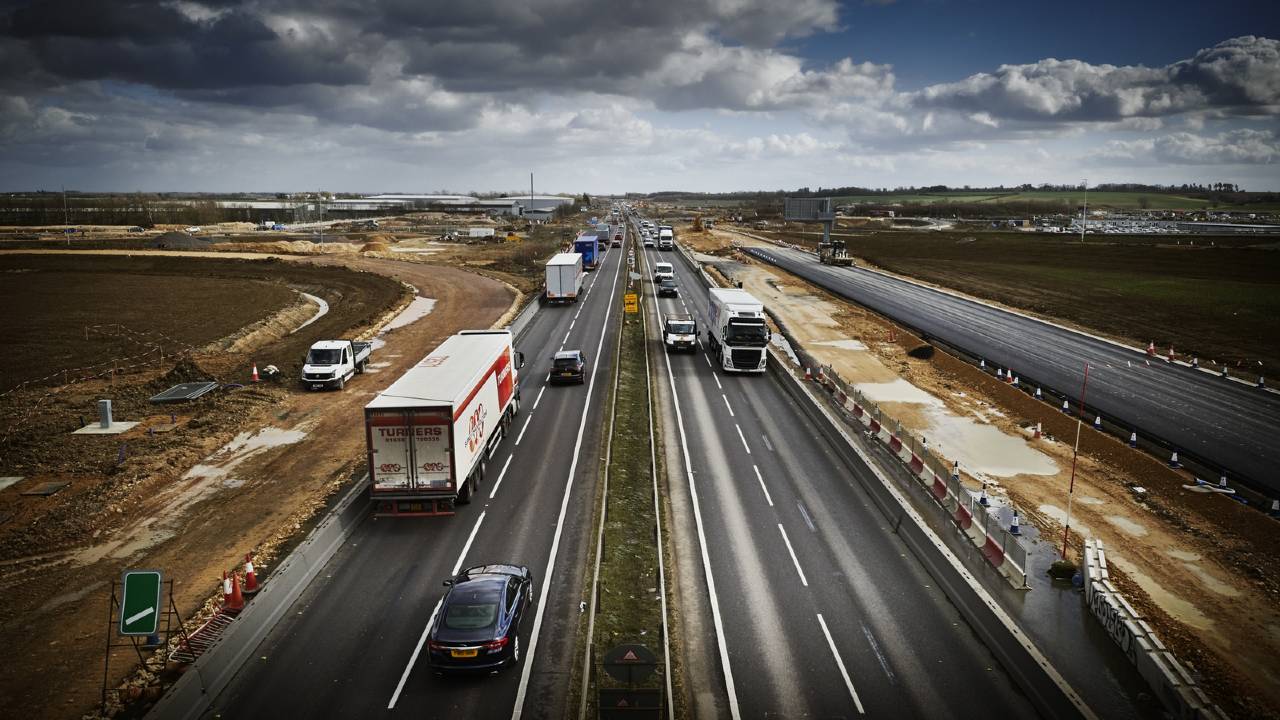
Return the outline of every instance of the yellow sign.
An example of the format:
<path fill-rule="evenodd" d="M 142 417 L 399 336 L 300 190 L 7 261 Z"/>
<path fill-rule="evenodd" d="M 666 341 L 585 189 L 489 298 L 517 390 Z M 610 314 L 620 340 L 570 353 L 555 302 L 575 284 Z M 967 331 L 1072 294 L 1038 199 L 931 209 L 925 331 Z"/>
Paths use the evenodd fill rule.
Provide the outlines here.
<path fill-rule="evenodd" d="M 634 293 L 624 294 L 624 309 L 626 313 L 638 313 L 638 295 Z"/>

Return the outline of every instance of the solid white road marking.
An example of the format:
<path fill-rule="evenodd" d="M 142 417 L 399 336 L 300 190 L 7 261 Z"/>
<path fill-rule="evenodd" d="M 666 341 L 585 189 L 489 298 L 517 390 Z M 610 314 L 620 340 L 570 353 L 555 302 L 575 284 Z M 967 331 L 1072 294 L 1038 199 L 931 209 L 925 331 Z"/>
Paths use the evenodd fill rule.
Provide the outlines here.
<path fill-rule="evenodd" d="M 758 466 L 753 465 L 753 470 L 754 470 L 767 502 L 770 507 L 773 507 L 773 502 L 761 475 Z"/>
<path fill-rule="evenodd" d="M 532 413 L 525 417 L 527 418 L 515 442 L 515 444 L 517 447 L 520 443 L 531 421 L 532 417 Z"/>
<path fill-rule="evenodd" d="M 783 526 L 780 522 L 778 528 L 781 534 L 790 556 L 800 578 L 802 585 L 806 587 L 808 586 L 807 580 Z"/>
<path fill-rule="evenodd" d="M 540 390 L 538 394 L 532 407 L 532 410 L 536 410 L 546 388 L 545 384 Z"/>
<path fill-rule="evenodd" d="M 513 457 L 513 455 L 508 457 L 502 468 L 489 497 L 489 499 L 493 499 L 495 497 Z"/>
<path fill-rule="evenodd" d="M 412 670 L 415 665 L 439 610 L 443 597 L 436 604 L 432 611 L 425 627 L 390 700 L 387 709 L 394 709 L 399 697 Z M 457 575 L 482 522 L 487 513 L 482 511 L 477 520 L 451 572 L 451 577 Z"/>
<path fill-rule="evenodd" d="M 739 425 L 735 424 L 735 428 L 736 428 L 741 440 L 744 448 L 749 456 L 751 451 L 746 441 L 741 429 Z"/>
<path fill-rule="evenodd" d="M 595 383 L 597 366 L 593 366 L 587 389 L 587 397 L 581 415 L 573 452 L 573 456 L 566 481 L 556 527 L 539 598 L 528 652 L 524 659 L 519 685 L 511 720 L 522 718 L 523 708 L 534 663 L 534 658 L 544 618 L 549 590 L 553 580 L 558 552 L 580 454 Z M 600 357 L 609 324 L 609 316 L 606 312 L 604 329 L 601 333 L 595 353 L 596 358 Z M 622 265 L 619 261 L 610 292 L 611 297 L 615 294 Z"/>
<path fill-rule="evenodd" d="M 728 401 L 726 396 L 722 393 L 722 398 L 731 417 L 736 417 Z"/>
<path fill-rule="evenodd" d="M 859 714 L 865 714 L 862 704 L 855 690 L 845 666 L 838 652 L 833 639 L 820 612 L 817 617 L 832 654 L 846 685 L 848 691 L 854 702 L 856 708 Z"/>

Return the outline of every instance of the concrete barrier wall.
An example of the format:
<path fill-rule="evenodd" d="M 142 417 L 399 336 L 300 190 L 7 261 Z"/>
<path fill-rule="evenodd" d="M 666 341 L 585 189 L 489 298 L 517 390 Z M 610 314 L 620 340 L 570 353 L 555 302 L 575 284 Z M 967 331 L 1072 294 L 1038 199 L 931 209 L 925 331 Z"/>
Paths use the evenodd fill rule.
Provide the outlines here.
<path fill-rule="evenodd" d="M 1083 572 L 1086 603 L 1092 615 L 1097 619 L 1150 686 L 1173 716 L 1182 720 L 1218 720 L 1226 717 L 1219 708 L 1210 701 L 1185 668 L 1160 641 L 1138 611 L 1126 601 L 1109 579 L 1105 551 L 1101 540 L 1088 539 L 1085 543 L 1085 552 Z"/>

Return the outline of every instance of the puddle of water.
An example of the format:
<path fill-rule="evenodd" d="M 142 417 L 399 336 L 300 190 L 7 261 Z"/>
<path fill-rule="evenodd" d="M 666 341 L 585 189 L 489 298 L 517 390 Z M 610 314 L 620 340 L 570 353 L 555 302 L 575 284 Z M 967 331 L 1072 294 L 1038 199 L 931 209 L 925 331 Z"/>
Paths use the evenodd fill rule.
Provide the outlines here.
<path fill-rule="evenodd" d="M 938 407 L 943 407 L 942 401 L 905 380 L 900 378 L 886 383 L 861 383 L 854 386 L 869 400 L 876 402 L 898 402 L 928 405 Z"/>
<path fill-rule="evenodd" d="M 123 559 L 173 537 L 176 533 L 169 529 L 154 527 L 157 518 L 149 518 L 138 525 L 123 533 L 122 537 L 103 543 L 85 548 L 74 553 L 71 559 L 74 564 L 80 566 L 93 564 L 105 558 Z"/>
<path fill-rule="evenodd" d="M 287 430 L 271 427 L 267 427 L 255 433 L 249 431 L 243 432 L 200 464 L 196 465 L 183 476 L 183 480 L 198 479 L 228 479 L 235 468 L 249 458 L 270 448 L 297 443 L 306 437 L 307 432 L 298 430 Z"/>
<path fill-rule="evenodd" d="M 1104 518 L 1122 532 L 1133 537 L 1145 537 L 1149 532 L 1145 526 L 1126 517 L 1117 515 L 1109 515 Z"/>
<path fill-rule="evenodd" d="M 1052 519 L 1060 524 L 1066 525 L 1066 512 L 1062 508 L 1049 504 L 1043 504 L 1038 506 L 1037 511 L 1043 515 Z M 1072 530 L 1085 537 L 1092 537 L 1092 532 L 1088 527 L 1079 523 L 1073 518 L 1071 525 Z"/>
<path fill-rule="evenodd" d="M 1238 597 L 1241 593 L 1234 587 L 1222 581 L 1197 564 L 1185 561 L 1184 565 L 1188 571 L 1195 575 L 1206 588 L 1215 593 L 1228 597 Z"/>
<path fill-rule="evenodd" d="M 840 339 L 837 340 L 818 342 L 814 344 L 853 351 L 864 351 L 868 349 L 866 345 L 857 340 L 851 339 Z"/>
<path fill-rule="evenodd" d="M 436 299 L 416 296 L 408 306 L 403 310 L 384 328 L 380 334 L 395 330 L 413 323 L 429 314 L 433 310 Z"/>
<path fill-rule="evenodd" d="M 1021 437 L 1007 435 L 994 426 L 978 423 L 970 418 L 955 415 L 943 407 L 930 407 L 924 412 L 929 424 L 925 434 L 931 447 L 948 459 L 959 461 L 964 469 L 978 476 L 1009 477 L 1023 474 L 1038 475 L 1056 475 L 1059 470 L 1057 464 L 1047 455 L 1027 445 Z"/>
<path fill-rule="evenodd" d="M 1165 552 L 1169 557 L 1191 563 L 1199 561 L 1202 557 L 1200 554 L 1191 552 L 1171 550 Z"/>
<path fill-rule="evenodd" d="M 1086 495 L 1082 495 L 1074 501 L 1086 505 L 1103 505 L 1106 501 L 1098 498 Z"/>
<path fill-rule="evenodd" d="M 388 367 L 390 367 L 391 363 L 383 361 L 384 362 L 377 362 L 369 364 L 367 367 L 372 368 L 382 369 Z"/>
<path fill-rule="evenodd" d="M 1149 576 L 1139 570 L 1121 556 L 1107 552 L 1107 562 L 1117 567 L 1143 588 L 1155 603 L 1175 618 L 1194 628 L 1201 630 L 1210 630 L 1215 622 L 1209 618 L 1194 605 L 1170 592 Z"/>
<path fill-rule="evenodd" d="M 301 293 L 304 297 L 318 305 L 316 313 L 309 319 L 293 330 L 290 334 L 295 333 L 313 323 L 321 317 L 328 313 L 330 308 L 327 302 L 320 297 L 306 293 Z"/>

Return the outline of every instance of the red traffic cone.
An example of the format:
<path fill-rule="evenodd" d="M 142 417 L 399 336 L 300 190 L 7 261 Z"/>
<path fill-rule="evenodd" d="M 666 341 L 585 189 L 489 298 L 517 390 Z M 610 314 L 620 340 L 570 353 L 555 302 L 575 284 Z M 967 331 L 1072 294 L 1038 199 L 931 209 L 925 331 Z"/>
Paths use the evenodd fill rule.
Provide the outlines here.
<path fill-rule="evenodd" d="M 812 380 L 812 376 L 811 371 L 809 367 L 805 367 L 805 374 L 804 379 L 807 380 Z"/>
<path fill-rule="evenodd" d="M 259 584 L 256 577 L 255 570 L 252 560 L 251 555 L 247 553 L 246 556 L 244 569 L 245 575 L 245 585 L 243 591 L 244 594 L 252 594 L 257 592 L 260 588 Z"/>
<path fill-rule="evenodd" d="M 1146 352 L 1148 356 L 1154 357 L 1156 352 L 1153 340 L 1149 344 Z"/>
<path fill-rule="evenodd" d="M 255 362 L 252 370 L 251 381 L 255 383 L 259 382 L 260 378 L 258 369 Z"/>
<path fill-rule="evenodd" d="M 1042 437 L 1042 424 L 1039 422 L 1037 422 L 1035 427 L 1034 434 L 1034 438 L 1038 439 Z"/>
<path fill-rule="evenodd" d="M 244 608 L 245 603 L 241 589 L 238 572 L 231 572 L 229 581 L 224 579 L 224 586 L 225 600 L 224 609 L 234 611 L 238 611 Z M 230 586 L 229 592 L 226 590 L 228 583 Z"/>

